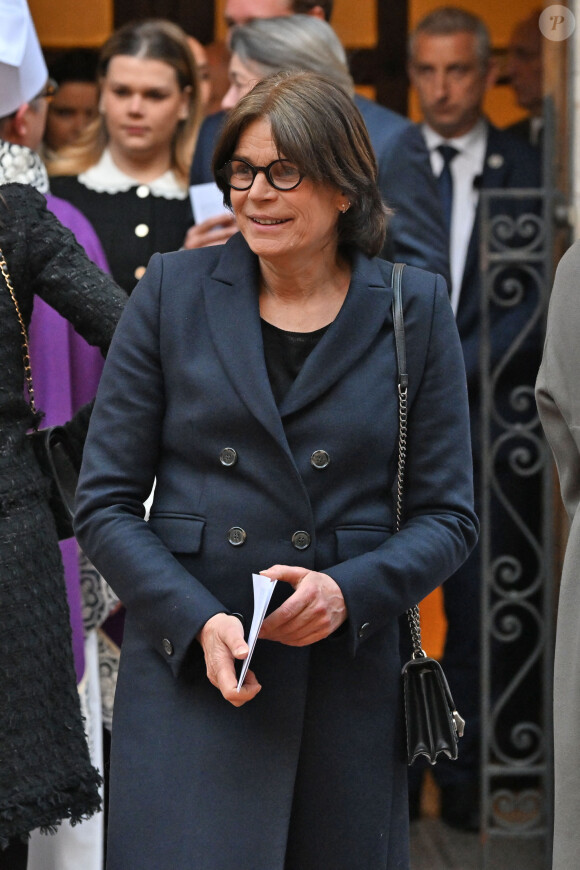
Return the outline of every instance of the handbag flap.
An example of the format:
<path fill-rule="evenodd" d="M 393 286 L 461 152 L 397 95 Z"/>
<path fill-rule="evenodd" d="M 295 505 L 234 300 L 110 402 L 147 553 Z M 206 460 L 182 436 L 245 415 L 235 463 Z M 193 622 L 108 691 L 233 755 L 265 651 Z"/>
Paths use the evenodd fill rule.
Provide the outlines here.
<path fill-rule="evenodd" d="M 402 669 L 405 711 L 407 726 L 408 748 L 408 763 L 412 764 L 415 759 L 421 755 L 425 755 L 431 764 L 435 764 L 440 753 L 453 760 L 457 759 L 459 732 L 454 714 L 455 709 L 450 691 L 441 666 L 436 660 L 426 657 L 410 660 Z"/>

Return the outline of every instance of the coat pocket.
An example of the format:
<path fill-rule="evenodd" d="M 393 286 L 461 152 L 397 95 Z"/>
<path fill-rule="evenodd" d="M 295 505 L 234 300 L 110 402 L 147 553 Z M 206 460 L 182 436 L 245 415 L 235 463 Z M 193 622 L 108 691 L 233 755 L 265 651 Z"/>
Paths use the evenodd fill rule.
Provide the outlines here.
<path fill-rule="evenodd" d="M 172 553 L 197 553 L 201 549 L 205 519 L 201 517 L 167 512 L 151 514 L 149 522 L 150 527 Z"/>
<path fill-rule="evenodd" d="M 392 533 L 392 528 L 385 526 L 379 526 L 356 524 L 358 525 L 336 527 L 335 531 L 337 546 L 337 553 L 339 561 L 345 561 L 375 549 L 388 539 Z"/>

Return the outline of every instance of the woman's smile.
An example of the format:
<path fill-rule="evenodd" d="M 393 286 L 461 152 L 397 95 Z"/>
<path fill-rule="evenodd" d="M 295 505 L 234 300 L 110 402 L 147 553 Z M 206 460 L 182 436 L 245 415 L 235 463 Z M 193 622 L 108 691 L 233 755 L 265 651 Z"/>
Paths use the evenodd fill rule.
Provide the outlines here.
<path fill-rule="evenodd" d="M 262 216 L 253 215 L 249 217 L 251 221 L 261 226 L 270 226 L 283 224 L 288 222 L 290 220 L 287 218 L 274 218 Z"/>

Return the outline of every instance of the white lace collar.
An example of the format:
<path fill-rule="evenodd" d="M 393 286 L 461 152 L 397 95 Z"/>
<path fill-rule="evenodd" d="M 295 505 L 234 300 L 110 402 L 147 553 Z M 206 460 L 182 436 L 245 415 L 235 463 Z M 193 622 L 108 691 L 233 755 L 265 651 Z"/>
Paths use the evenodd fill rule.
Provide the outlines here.
<path fill-rule="evenodd" d="M 103 152 L 99 161 L 93 166 L 78 176 L 79 182 L 89 189 L 102 193 L 114 194 L 127 191 L 134 187 L 142 186 L 138 180 L 122 172 L 115 164 L 107 147 Z M 156 179 L 146 185 L 153 195 L 169 199 L 185 199 L 187 195 L 187 188 L 180 184 L 173 170 L 168 170 Z"/>

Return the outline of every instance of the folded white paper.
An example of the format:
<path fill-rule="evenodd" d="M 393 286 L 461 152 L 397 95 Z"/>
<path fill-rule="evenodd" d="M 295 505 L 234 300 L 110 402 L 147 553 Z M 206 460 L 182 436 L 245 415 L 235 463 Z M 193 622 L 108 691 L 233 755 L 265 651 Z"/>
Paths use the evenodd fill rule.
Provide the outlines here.
<path fill-rule="evenodd" d="M 252 574 L 254 599 L 254 611 L 247 643 L 249 648 L 248 656 L 243 663 L 237 687 L 237 691 L 239 692 L 244 681 L 252 656 L 260 628 L 264 620 L 269 603 L 277 581 L 264 575 L 256 574 Z"/>
<path fill-rule="evenodd" d="M 204 184 L 193 185 L 189 187 L 190 199 L 193 213 L 196 224 L 199 224 L 209 218 L 223 214 L 231 216 L 231 212 L 223 205 L 223 195 L 215 182 L 202 183 Z"/>

